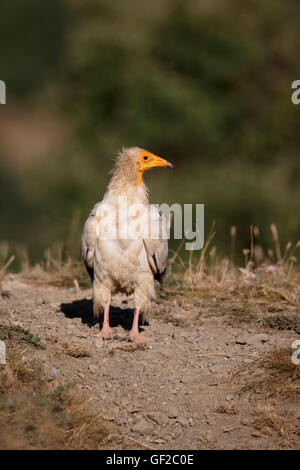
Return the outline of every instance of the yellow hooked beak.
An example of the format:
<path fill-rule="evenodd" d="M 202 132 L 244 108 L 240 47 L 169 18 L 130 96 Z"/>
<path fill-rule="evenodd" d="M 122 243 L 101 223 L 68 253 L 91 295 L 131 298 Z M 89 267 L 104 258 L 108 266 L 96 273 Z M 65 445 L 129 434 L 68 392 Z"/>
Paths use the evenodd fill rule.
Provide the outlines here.
<path fill-rule="evenodd" d="M 174 165 L 170 162 L 162 158 L 147 151 L 141 151 L 138 159 L 136 165 L 139 171 L 143 172 L 149 169 L 157 167 L 166 167 L 170 168 L 174 170 Z"/>
<path fill-rule="evenodd" d="M 174 170 L 174 165 L 170 162 L 160 157 L 153 154 L 152 155 L 152 160 L 150 160 L 148 169 L 149 168 L 158 167 L 167 167 L 173 170 Z"/>
<path fill-rule="evenodd" d="M 140 153 L 138 160 L 136 162 L 136 167 L 138 171 L 137 174 L 137 185 L 139 186 L 141 183 L 142 176 L 143 172 L 156 167 L 166 167 L 170 168 L 174 171 L 174 165 L 170 162 L 162 158 L 147 151 L 143 150 Z"/>

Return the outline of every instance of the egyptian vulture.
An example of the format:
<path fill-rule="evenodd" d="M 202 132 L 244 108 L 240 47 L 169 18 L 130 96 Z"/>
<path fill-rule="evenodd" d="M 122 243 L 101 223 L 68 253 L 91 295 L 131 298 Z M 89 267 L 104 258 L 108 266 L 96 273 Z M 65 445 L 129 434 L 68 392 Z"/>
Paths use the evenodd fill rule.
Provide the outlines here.
<path fill-rule="evenodd" d="M 102 330 L 96 336 L 107 338 L 113 337 L 114 331 L 109 324 L 109 314 L 111 295 L 117 293 L 134 294 L 135 309 L 132 327 L 128 335 L 129 340 L 138 342 L 152 340 L 139 333 L 138 324 L 140 312 L 146 319 L 150 311 L 151 302 L 155 297 L 155 290 L 154 283 L 155 279 L 161 282 L 166 271 L 168 252 L 168 242 L 166 234 L 166 227 L 167 221 L 160 210 L 154 206 L 149 204 L 147 189 L 142 178 L 144 172 L 155 167 L 166 167 L 173 168 L 172 163 L 138 147 L 124 148 L 118 156 L 112 173 L 112 177 L 104 196 L 103 200 L 95 205 L 85 223 L 81 239 L 81 251 L 84 262 L 93 284 L 93 311 L 96 318 L 103 309 L 104 315 Z"/>

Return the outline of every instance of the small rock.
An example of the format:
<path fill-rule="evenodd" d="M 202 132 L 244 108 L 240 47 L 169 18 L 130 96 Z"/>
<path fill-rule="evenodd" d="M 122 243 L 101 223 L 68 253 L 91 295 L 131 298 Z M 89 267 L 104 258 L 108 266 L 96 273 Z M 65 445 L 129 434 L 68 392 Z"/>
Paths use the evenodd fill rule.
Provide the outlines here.
<path fill-rule="evenodd" d="M 73 317 L 72 322 L 75 326 L 81 327 L 82 325 L 82 319 L 80 318 L 74 318 Z"/>
<path fill-rule="evenodd" d="M 257 334 L 252 337 L 253 341 L 257 342 L 258 343 L 265 343 L 269 341 L 270 341 L 270 336 L 266 334 Z"/>
<path fill-rule="evenodd" d="M 211 418 L 207 418 L 207 424 L 211 426 L 215 426 L 216 425 L 216 421 L 215 420 Z"/>
<path fill-rule="evenodd" d="M 209 380 L 208 383 L 209 386 L 218 386 L 218 380 L 215 378 L 213 378 Z"/>
<path fill-rule="evenodd" d="M 236 344 L 241 345 L 246 345 L 247 343 L 245 340 L 241 339 L 237 339 L 235 342 Z"/>
<path fill-rule="evenodd" d="M 168 415 L 169 418 L 177 418 L 178 414 L 178 411 L 176 407 L 172 405 L 171 405 L 167 407 L 166 411 Z"/>
<path fill-rule="evenodd" d="M 249 420 L 246 418 L 242 418 L 241 420 L 241 424 L 245 426 L 249 425 Z"/>
<path fill-rule="evenodd" d="M 223 428 L 223 431 L 224 433 L 228 433 L 236 429 L 235 427 L 229 427 L 227 428 Z"/>
<path fill-rule="evenodd" d="M 80 330 L 76 333 L 76 337 L 81 338 L 88 338 L 88 334 L 80 331 Z"/>
<path fill-rule="evenodd" d="M 254 431 L 250 434 L 254 437 L 261 437 L 261 432 L 257 430 Z"/>
<path fill-rule="evenodd" d="M 168 417 L 165 413 L 155 412 L 149 412 L 148 414 L 147 412 L 147 417 L 148 417 L 157 424 L 160 425 L 167 425 L 169 421 Z"/>
<path fill-rule="evenodd" d="M 108 415 L 104 414 L 106 415 L 102 415 L 102 417 L 105 421 L 109 421 L 110 422 L 115 420 L 115 419 L 112 415 Z"/>
<path fill-rule="evenodd" d="M 157 444 L 164 444 L 165 442 L 165 440 L 158 438 L 160 439 L 155 439 L 153 442 Z"/>
<path fill-rule="evenodd" d="M 245 343 L 251 346 L 255 347 L 260 346 L 260 345 L 270 341 L 270 336 L 266 334 L 251 334 L 245 339 Z"/>
<path fill-rule="evenodd" d="M 234 397 L 234 395 L 230 394 L 226 396 L 226 401 L 232 401 Z"/>
<path fill-rule="evenodd" d="M 143 418 L 141 418 L 131 427 L 131 431 L 134 432 L 144 435 L 150 434 L 153 432 L 154 428 L 154 427 L 151 423 L 147 421 Z"/>
<path fill-rule="evenodd" d="M 184 427 L 188 426 L 189 423 L 187 419 L 183 416 L 179 416 L 177 419 L 177 421 L 180 425 Z"/>
<path fill-rule="evenodd" d="M 103 348 L 104 342 L 102 338 L 96 338 L 95 340 L 95 344 L 96 348 L 100 349 Z"/>
<path fill-rule="evenodd" d="M 51 367 L 49 371 L 49 378 L 50 380 L 54 380 L 58 378 L 60 374 L 59 370 L 57 368 L 53 367 Z"/>
<path fill-rule="evenodd" d="M 91 373 L 93 373 L 93 374 L 97 372 L 98 370 L 98 369 L 95 365 L 91 364 L 88 366 L 88 367 Z"/>

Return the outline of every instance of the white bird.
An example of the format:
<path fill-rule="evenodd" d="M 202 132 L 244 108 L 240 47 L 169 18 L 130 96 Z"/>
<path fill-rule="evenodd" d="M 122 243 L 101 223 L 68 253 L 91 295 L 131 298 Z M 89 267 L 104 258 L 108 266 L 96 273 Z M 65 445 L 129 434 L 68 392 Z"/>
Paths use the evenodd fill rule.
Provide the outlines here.
<path fill-rule="evenodd" d="M 135 147 L 123 149 L 117 157 L 112 177 L 104 196 L 103 200 L 95 205 L 85 223 L 81 239 L 81 253 L 87 269 L 93 283 L 93 311 L 96 318 L 103 309 L 104 317 L 102 329 L 96 336 L 110 338 L 114 335 L 114 331 L 109 324 L 109 312 L 111 300 L 111 295 L 117 293 L 134 294 L 135 309 L 132 327 L 129 333 L 129 340 L 134 341 L 141 341 L 152 340 L 139 333 L 138 324 L 140 312 L 146 319 L 150 311 L 151 302 L 155 297 L 155 291 L 154 280 L 161 282 L 166 271 L 168 252 L 168 241 L 166 237 L 166 219 L 156 207 L 149 204 L 148 193 L 142 178 L 144 172 L 155 167 L 165 167 L 174 168 L 171 163 L 145 150 Z"/>

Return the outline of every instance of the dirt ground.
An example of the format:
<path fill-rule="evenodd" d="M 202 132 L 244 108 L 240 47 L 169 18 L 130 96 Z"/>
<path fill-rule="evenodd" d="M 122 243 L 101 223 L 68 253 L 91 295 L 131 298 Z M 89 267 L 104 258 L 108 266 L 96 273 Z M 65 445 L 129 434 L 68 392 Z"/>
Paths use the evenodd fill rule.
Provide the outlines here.
<path fill-rule="evenodd" d="M 106 448 L 169 449 L 255 449 L 300 448 L 299 384 L 287 377 L 287 383 L 294 393 L 276 392 L 276 378 L 264 364 L 264 360 L 269 361 L 274 351 L 288 350 L 292 354 L 291 344 L 298 338 L 297 331 L 272 329 L 247 315 L 243 308 L 227 309 L 230 299 L 193 297 L 171 296 L 160 297 L 155 303 L 149 325 L 141 327 L 155 340 L 144 348 L 127 341 L 127 332 L 132 322 L 132 298 L 114 297 L 111 313 L 111 323 L 117 334 L 116 339 L 105 341 L 88 335 L 100 330 L 92 315 L 91 289 L 61 288 L 31 284 L 19 275 L 8 274 L 3 281 L 3 291 L 0 297 L 0 324 L 24 328 L 38 336 L 46 348 L 36 352 L 49 374 L 57 381 L 71 384 L 81 390 L 84 398 L 107 424 L 111 432 L 111 442 L 107 441 Z"/>

